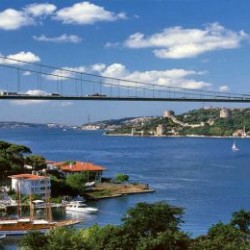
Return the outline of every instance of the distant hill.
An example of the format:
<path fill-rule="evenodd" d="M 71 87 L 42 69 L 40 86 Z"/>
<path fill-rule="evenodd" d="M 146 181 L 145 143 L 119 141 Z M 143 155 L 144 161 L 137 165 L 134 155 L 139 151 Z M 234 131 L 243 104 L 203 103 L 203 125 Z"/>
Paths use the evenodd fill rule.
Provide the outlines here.
<path fill-rule="evenodd" d="M 12 121 L 9 121 L 5 122 L 0 122 L 0 128 L 32 128 L 68 128 L 69 126 L 59 124 L 55 123 L 42 124 L 32 123 L 20 122 Z"/>
<path fill-rule="evenodd" d="M 242 109 L 228 109 L 222 110 L 219 108 L 208 108 L 206 109 L 202 109 L 192 110 L 179 115 L 175 115 L 170 111 L 168 115 L 159 117 L 138 117 L 118 119 L 106 120 L 81 126 L 82 129 L 86 129 L 90 128 L 95 129 L 104 129 L 108 135 L 115 135 L 119 134 L 124 135 L 136 135 L 153 136 L 157 135 L 159 136 L 176 135 L 184 136 L 188 135 L 211 136 L 247 136 L 250 132 L 250 108 Z"/>

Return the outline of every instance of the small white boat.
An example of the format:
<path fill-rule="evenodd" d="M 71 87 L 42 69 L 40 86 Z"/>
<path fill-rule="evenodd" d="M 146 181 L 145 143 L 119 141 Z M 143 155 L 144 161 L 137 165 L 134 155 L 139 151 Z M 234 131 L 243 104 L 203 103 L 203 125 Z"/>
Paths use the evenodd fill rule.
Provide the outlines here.
<path fill-rule="evenodd" d="M 232 151 L 234 152 L 238 152 L 240 149 L 237 147 L 235 141 L 232 146 Z"/>
<path fill-rule="evenodd" d="M 0 233 L 0 239 L 2 239 L 6 237 L 6 234 L 4 233 Z"/>
<path fill-rule="evenodd" d="M 66 203 L 65 209 L 66 211 L 75 212 L 92 213 L 97 212 L 98 210 L 97 208 L 89 207 L 82 201 L 73 201 L 71 202 L 67 204 Z"/>

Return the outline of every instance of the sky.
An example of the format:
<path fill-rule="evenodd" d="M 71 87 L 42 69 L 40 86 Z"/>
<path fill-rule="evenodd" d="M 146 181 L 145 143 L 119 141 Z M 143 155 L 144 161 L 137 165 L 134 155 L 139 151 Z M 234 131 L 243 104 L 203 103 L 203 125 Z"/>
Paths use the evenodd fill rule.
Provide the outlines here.
<path fill-rule="evenodd" d="M 115 0 L 77 1 L 73 0 L 63 1 L 57 0 L 53 1 L 1 0 L 0 6 L 0 64 L 4 65 L 13 64 L 1 58 L 6 57 L 18 60 L 103 76 L 143 82 L 157 83 L 167 86 L 216 91 L 248 94 L 250 90 L 249 82 L 250 76 L 249 64 L 250 60 L 250 17 L 249 13 L 250 1 L 245 0 Z M 177 113 L 181 113 L 191 109 L 207 106 L 220 106 L 238 107 L 234 104 L 150 102 L 52 101 L 11 101 L 1 100 L 0 121 L 17 121 L 41 123 L 55 122 L 66 124 L 79 125 L 89 121 L 139 116 L 150 116 L 161 115 L 166 110 L 172 109 Z M 18 91 L 19 86 L 24 93 L 39 93 L 43 91 L 47 93 L 59 92 L 56 86 L 56 79 L 38 79 L 39 76 L 26 71 L 21 74 L 0 65 L 0 91 Z M 91 94 L 94 90 L 86 88 L 86 94 Z M 247 103 L 241 106 L 247 107 Z"/>

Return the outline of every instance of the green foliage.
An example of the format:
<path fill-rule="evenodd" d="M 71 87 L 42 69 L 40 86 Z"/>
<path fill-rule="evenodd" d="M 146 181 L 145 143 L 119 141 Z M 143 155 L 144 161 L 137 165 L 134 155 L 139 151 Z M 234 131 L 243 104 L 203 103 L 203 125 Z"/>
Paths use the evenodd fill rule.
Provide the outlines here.
<path fill-rule="evenodd" d="M 150 131 L 155 131 L 156 127 L 161 124 L 165 126 L 167 130 L 166 133 L 171 135 L 171 130 L 173 129 L 179 132 L 180 135 L 194 135 L 217 136 L 231 136 L 238 129 L 243 129 L 245 126 L 245 130 L 250 132 L 250 108 L 242 109 L 236 109 L 230 110 L 231 114 L 229 118 L 219 118 L 220 109 L 216 108 L 210 109 L 204 109 L 192 110 L 188 112 L 181 115 L 175 116 L 179 121 L 190 124 L 199 124 L 203 123 L 205 126 L 193 127 L 184 127 L 179 124 L 173 122 L 170 118 L 166 118 L 160 117 L 154 118 L 142 124 L 133 124 L 125 125 L 109 133 L 116 134 L 131 134 L 132 127 L 139 131 L 143 130 L 145 135 L 150 135 Z"/>
<path fill-rule="evenodd" d="M 5 177 L 10 174 L 19 172 L 23 171 L 24 164 L 25 160 L 25 155 L 31 153 L 31 150 L 27 147 L 22 145 L 12 144 L 4 141 L 0 141 L 0 159 L 1 173 L 3 177 Z"/>
<path fill-rule="evenodd" d="M 75 190 L 76 194 L 82 194 L 84 191 L 85 190 L 84 185 L 88 180 L 88 173 L 86 172 L 87 173 L 83 172 L 85 173 L 73 174 L 67 175 L 66 180 L 66 185 L 70 187 L 73 190 Z"/>
<path fill-rule="evenodd" d="M 250 212 L 245 211 L 245 210 L 242 209 L 238 211 L 233 213 L 231 221 L 231 225 L 236 226 L 243 232 L 245 233 L 249 233 L 250 232 L 249 228 L 250 224 Z"/>
<path fill-rule="evenodd" d="M 28 234 L 21 238 L 20 244 L 19 244 L 22 249 L 29 250 L 45 250 L 45 248 L 48 242 L 48 238 L 43 234 L 36 231 L 32 231 L 28 233 Z"/>
<path fill-rule="evenodd" d="M 177 231 L 179 226 L 182 221 L 181 219 L 183 212 L 182 208 L 173 207 L 163 202 L 157 202 L 153 204 L 143 203 L 139 203 L 133 208 L 129 209 L 126 216 L 122 218 L 126 231 L 130 232 L 136 235 L 143 237 L 155 236 L 159 233 L 168 230 L 173 231 Z"/>
<path fill-rule="evenodd" d="M 207 236 L 200 237 L 196 239 L 193 243 L 193 245 L 192 249 L 196 250 L 201 250 L 205 249 L 210 250 L 222 249 L 229 250 L 239 249 L 244 250 L 250 249 L 250 246 L 248 238 L 247 240 L 247 235 L 242 232 L 238 229 L 229 224 L 224 224 L 220 222 L 209 229 Z"/>
<path fill-rule="evenodd" d="M 87 249 L 86 244 L 83 237 L 81 235 L 81 231 L 71 228 L 64 228 L 60 227 L 62 228 L 56 228 L 53 230 L 49 231 L 48 236 L 47 234 L 48 243 L 46 247 L 46 250 L 69 250 L 67 249 L 76 250 L 82 250 Z"/>
<path fill-rule="evenodd" d="M 107 225 L 103 227 L 97 226 L 99 225 L 95 225 L 85 230 L 84 235 L 85 238 L 87 243 L 88 248 L 92 250 L 98 250 L 103 249 L 107 250 L 120 249 L 126 249 L 125 247 L 126 243 L 122 240 L 125 239 L 125 234 L 124 230 L 120 227 L 117 226 Z"/>
<path fill-rule="evenodd" d="M 74 195 L 77 193 L 69 187 L 66 183 L 64 179 L 60 179 L 52 175 L 50 175 L 51 189 L 51 197 L 56 197 L 64 195 Z"/>
<path fill-rule="evenodd" d="M 250 242 L 248 229 L 249 223 L 249 212 L 241 210 L 232 215 L 232 219 L 230 224 L 224 224 L 220 222 L 210 228 L 207 234 L 193 239 L 186 233 L 180 231 L 179 226 L 181 222 L 181 217 L 183 212 L 181 208 L 173 207 L 163 202 L 158 202 L 153 204 L 143 203 L 139 203 L 133 208 L 129 209 L 127 215 L 122 219 L 123 223 L 117 226 L 113 225 L 109 225 L 103 226 L 95 225 L 88 228 L 79 230 L 70 228 L 56 228 L 52 230 L 44 236 L 36 232 L 32 232 L 22 238 L 20 245 L 25 249 L 30 250 L 59 250 L 69 249 L 78 250 L 82 249 L 91 250 L 119 250 L 205 250 L 246 250 L 250 249 Z"/>
<path fill-rule="evenodd" d="M 140 238 L 140 239 L 137 245 L 136 249 L 141 250 L 185 250 L 189 249 L 190 241 L 188 235 L 178 231 L 174 232 L 168 230 L 157 234 L 155 237 L 151 236 L 146 238 Z"/>
<path fill-rule="evenodd" d="M 115 178 L 115 182 L 122 183 L 130 181 L 129 180 L 129 176 L 121 173 L 117 173 L 119 174 L 116 174 Z"/>
<path fill-rule="evenodd" d="M 24 236 L 21 240 L 20 245 L 23 249 L 32 250 L 69 250 L 67 249 L 76 250 L 83 250 L 87 249 L 85 246 L 84 238 L 82 237 L 81 236 L 81 231 L 77 231 L 76 229 L 68 228 L 55 228 L 55 229 L 48 231 L 50 232 L 44 235 L 38 232 L 31 232 Z"/>
<path fill-rule="evenodd" d="M 43 156 L 37 155 L 29 155 L 31 156 L 27 156 L 25 160 L 25 163 L 32 166 L 34 170 L 38 171 L 39 170 L 46 168 L 46 160 Z"/>

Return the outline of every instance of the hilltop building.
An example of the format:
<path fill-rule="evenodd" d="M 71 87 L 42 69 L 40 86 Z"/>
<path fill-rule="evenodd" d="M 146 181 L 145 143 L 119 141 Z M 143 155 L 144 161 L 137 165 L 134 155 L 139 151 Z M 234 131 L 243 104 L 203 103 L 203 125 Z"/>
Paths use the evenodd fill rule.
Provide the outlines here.
<path fill-rule="evenodd" d="M 44 199 L 50 196 L 50 189 L 51 187 L 50 178 L 45 176 L 41 176 L 36 174 L 19 174 L 17 175 L 13 175 L 8 177 L 11 178 L 11 188 L 17 192 L 21 194 L 28 195 L 32 194 L 33 195 L 39 195 Z"/>
<path fill-rule="evenodd" d="M 165 135 L 166 129 L 165 125 L 161 124 L 157 126 L 156 129 L 156 136 L 161 136 Z"/>
<path fill-rule="evenodd" d="M 222 108 L 220 111 L 220 118 L 224 118 L 223 119 L 231 117 L 230 116 L 230 110 L 225 108 Z"/>
<path fill-rule="evenodd" d="M 164 111 L 163 116 L 163 118 L 168 118 L 175 115 L 174 111 L 170 110 L 166 110 L 168 111 Z"/>

